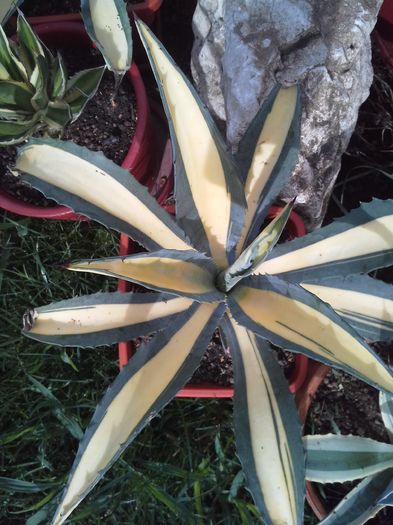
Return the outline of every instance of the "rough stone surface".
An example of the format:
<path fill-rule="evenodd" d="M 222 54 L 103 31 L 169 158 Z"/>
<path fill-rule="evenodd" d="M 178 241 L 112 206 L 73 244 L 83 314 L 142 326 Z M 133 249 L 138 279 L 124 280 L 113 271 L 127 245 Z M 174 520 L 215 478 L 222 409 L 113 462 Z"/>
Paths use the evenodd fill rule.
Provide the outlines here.
<path fill-rule="evenodd" d="M 368 96 L 372 78 L 370 34 L 375 24 L 381 0 L 331 0 L 327 1 L 313 0 L 199 0 L 193 19 L 195 39 L 192 56 L 193 77 L 204 100 L 218 119 L 226 121 L 227 139 L 234 149 L 269 91 L 277 81 L 284 85 L 301 84 L 303 92 L 302 142 L 298 166 L 281 196 L 284 201 L 297 196 L 298 208 L 305 218 L 308 228 L 313 229 L 321 223 L 329 196 L 340 166 L 340 160 L 355 126 L 360 105 Z"/>

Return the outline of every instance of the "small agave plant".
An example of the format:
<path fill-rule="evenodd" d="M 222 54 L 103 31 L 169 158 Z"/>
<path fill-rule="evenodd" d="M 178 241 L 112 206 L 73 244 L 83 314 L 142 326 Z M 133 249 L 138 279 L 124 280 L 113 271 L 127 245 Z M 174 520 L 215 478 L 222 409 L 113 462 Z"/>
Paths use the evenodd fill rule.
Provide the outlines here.
<path fill-rule="evenodd" d="M 0 25 L 0 146 L 12 145 L 22 142 L 31 135 L 40 130 L 50 135 L 59 135 L 65 126 L 78 118 L 87 103 L 95 95 L 106 67 L 99 67 L 80 71 L 68 80 L 66 67 L 60 53 L 55 57 L 36 35 L 20 11 L 17 22 L 17 35 L 18 43 L 8 40 L 2 27 Z"/>
<path fill-rule="evenodd" d="M 361 478 L 366 478 L 355 487 L 331 513 L 319 525 L 362 525 L 372 518 L 385 506 L 393 506 L 393 444 L 383 443 L 371 439 L 348 435 L 308 435 L 303 438 L 306 452 L 306 476 L 308 480 L 324 483 L 331 483 L 351 481 Z M 393 397 L 381 391 L 379 400 L 381 415 L 391 442 L 393 443 Z"/>
<path fill-rule="evenodd" d="M 306 237 L 275 246 L 293 205 L 287 205 L 276 221 L 259 233 L 270 206 L 294 168 L 298 156 L 300 117 L 300 96 L 297 88 L 275 88 L 247 131 L 236 158 L 231 155 L 208 112 L 194 90 L 157 39 L 142 22 L 136 23 L 154 71 L 170 126 L 175 162 L 176 221 L 128 173 L 99 154 L 69 143 L 47 139 L 33 139 L 20 149 L 15 167 L 23 173 L 26 181 L 53 199 L 109 227 L 124 232 L 145 247 L 150 253 L 96 260 L 74 262 L 67 267 L 73 271 L 99 273 L 141 284 L 154 292 L 138 293 L 102 293 L 71 299 L 29 311 L 25 317 L 25 335 L 50 344 L 92 347 L 155 333 L 125 366 L 98 406 L 81 444 L 52 525 L 61 525 L 152 417 L 178 393 L 197 367 L 215 328 L 219 326 L 232 354 L 234 366 L 234 421 L 238 451 L 251 493 L 266 525 L 300 525 L 303 521 L 305 482 L 305 452 L 295 404 L 282 372 L 271 351 L 268 341 L 341 369 L 386 392 L 393 392 L 393 375 L 366 343 L 363 335 L 377 340 L 393 336 L 393 303 L 390 287 L 361 274 L 393 263 L 393 203 L 376 200 Z"/>

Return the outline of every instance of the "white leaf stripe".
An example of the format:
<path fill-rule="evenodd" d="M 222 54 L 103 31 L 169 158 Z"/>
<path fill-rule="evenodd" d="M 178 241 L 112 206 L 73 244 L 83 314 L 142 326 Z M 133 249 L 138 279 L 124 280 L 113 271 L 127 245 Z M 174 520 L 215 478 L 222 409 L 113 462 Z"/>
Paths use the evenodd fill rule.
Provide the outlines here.
<path fill-rule="evenodd" d="M 314 282 L 319 279 L 346 274 L 364 273 L 376 268 L 393 264 L 393 206 L 387 201 L 374 200 L 353 211 L 343 218 L 304 237 L 277 247 L 270 255 L 257 269 L 255 273 L 272 275 L 277 274 L 285 275 L 285 279 L 299 282 Z"/>
<path fill-rule="evenodd" d="M 246 278 L 243 285 L 238 285 L 228 297 L 228 305 L 237 322 L 279 346 L 303 353 L 313 358 L 344 370 L 377 387 L 388 392 L 393 392 L 393 381 L 392 374 L 383 362 L 348 324 L 338 316 L 331 307 L 300 287 L 272 276 Z"/>
<path fill-rule="evenodd" d="M 154 35 L 143 22 L 137 21 L 137 27 L 147 52 L 161 93 L 171 130 L 172 139 L 175 147 L 175 166 L 180 163 L 180 171 L 177 175 L 176 199 L 180 207 L 177 217 L 187 232 L 187 223 L 197 232 L 198 250 L 207 252 L 213 257 L 220 268 L 225 268 L 228 264 L 226 252 L 231 250 L 231 240 L 241 226 L 240 218 L 243 208 L 244 196 L 231 159 L 209 114 L 193 88 Z M 203 246 L 203 236 L 197 227 L 201 225 L 208 243 L 207 247 Z M 188 203 L 191 199 L 194 205 L 190 207 Z M 176 158 L 179 154 L 182 159 Z M 186 209 L 180 210 L 183 205 Z"/>
<path fill-rule="evenodd" d="M 98 407 L 80 445 L 68 483 L 51 525 L 61 525 L 72 511 L 96 484 L 140 431 L 162 407 L 169 402 L 192 374 L 199 363 L 208 342 L 223 313 L 224 305 L 205 304 L 191 307 L 188 320 L 181 325 L 177 323 L 142 347 L 120 373 Z"/>
<path fill-rule="evenodd" d="M 39 308 L 33 312 L 29 311 L 25 317 L 25 325 L 24 334 L 29 337 L 44 342 L 66 346 L 92 347 L 104 344 L 110 344 L 149 334 L 157 330 L 163 329 L 166 323 L 171 323 L 183 318 L 193 301 L 183 298 L 174 298 L 166 294 L 136 293 L 100 293 L 63 301 Z"/>
<path fill-rule="evenodd" d="M 393 467 L 393 445 L 379 442 L 371 439 L 355 436 L 329 435 L 321 435 L 305 436 L 303 440 L 306 450 L 306 477 L 310 480 L 323 483 L 340 482 L 349 481 L 375 474 L 385 469 Z"/>
<path fill-rule="evenodd" d="M 271 355 L 268 345 L 257 339 L 253 333 L 225 318 L 223 326 L 234 360 L 235 385 L 234 415 L 237 450 L 254 499 L 266 523 L 279 523 L 298 524 L 302 523 L 303 499 L 304 460 L 300 436 L 301 432 L 295 406 L 279 366 Z"/>
<path fill-rule="evenodd" d="M 107 159 L 100 153 L 90 151 L 86 148 L 62 141 L 47 139 L 30 139 L 28 143 L 18 150 L 16 168 L 25 173 L 24 177 L 29 183 L 49 197 L 72 208 L 75 212 L 84 214 L 110 227 L 127 234 L 149 249 L 165 248 L 183 250 L 193 249 L 186 241 L 184 233 L 141 184 L 136 181 L 127 171 Z"/>

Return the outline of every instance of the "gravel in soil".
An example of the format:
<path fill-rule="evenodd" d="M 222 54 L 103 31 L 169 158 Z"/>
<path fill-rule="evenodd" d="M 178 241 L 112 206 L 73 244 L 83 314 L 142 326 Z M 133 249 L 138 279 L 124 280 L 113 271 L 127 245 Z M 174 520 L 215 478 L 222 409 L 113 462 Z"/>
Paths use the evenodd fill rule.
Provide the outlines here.
<path fill-rule="evenodd" d="M 120 165 L 126 155 L 135 132 L 137 116 L 135 96 L 131 85 L 127 78 L 124 78 L 116 97 L 114 105 L 110 102 L 114 88 L 114 80 L 112 72 L 106 71 L 96 94 L 92 100 L 88 103 L 80 117 L 66 128 L 61 138 L 96 151 L 103 151 L 104 155 Z M 24 202 L 44 207 L 56 205 L 56 203 L 47 199 L 39 192 L 22 183 L 19 178 L 11 174 L 7 167 L 14 165 L 16 154 L 16 147 L 0 148 L 0 187 Z M 69 77 L 81 70 L 98 66 L 103 64 L 101 55 L 92 49 L 82 53 L 77 48 L 60 50 L 68 69 Z"/>

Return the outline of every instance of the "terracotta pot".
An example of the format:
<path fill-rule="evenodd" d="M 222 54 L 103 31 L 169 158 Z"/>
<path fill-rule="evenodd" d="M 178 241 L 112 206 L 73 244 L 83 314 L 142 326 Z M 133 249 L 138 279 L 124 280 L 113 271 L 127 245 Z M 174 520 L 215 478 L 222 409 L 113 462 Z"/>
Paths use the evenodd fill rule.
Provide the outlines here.
<path fill-rule="evenodd" d="M 137 180 L 144 182 L 151 172 L 156 173 L 157 160 L 155 138 L 155 132 L 153 128 L 147 96 L 143 81 L 137 66 L 133 63 L 128 73 L 128 79 L 132 84 L 135 94 L 138 113 L 138 118 L 135 133 L 128 152 L 121 166 L 132 172 Z M 45 43 L 51 47 L 84 47 L 91 46 L 91 42 L 83 26 L 79 23 L 65 23 L 53 22 L 53 23 L 36 26 L 35 30 Z M 4 191 L 0 190 L 0 207 L 6 210 L 20 215 L 41 218 L 68 220 L 80 219 L 81 216 L 74 214 L 70 209 L 63 206 L 57 206 L 45 208 L 27 204 Z"/>
<path fill-rule="evenodd" d="M 374 34 L 375 41 L 380 51 L 383 58 L 390 68 L 393 68 L 393 0 L 385 0 L 380 11 L 378 20 L 373 34 Z"/>
<path fill-rule="evenodd" d="M 166 153 L 163 157 L 161 168 L 156 183 L 163 188 L 156 196 L 158 202 L 166 208 L 168 212 L 174 213 L 174 205 L 164 206 L 173 188 L 172 157 L 172 153 L 169 140 L 168 142 Z M 183 389 L 178 392 L 177 397 L 200 398 L 232 398 L 235 390 L 231 387 L 220 386 L 215 384 L 204 383 L 195 385 L 191 384 L 186 385 Z M 291 392 L 297 392 L 302 385 L 308 373 L 308 358 L 300 354 L 295 354 L 295 367 L 289 379 L 289 388 Z M 299 237 L 305 234 L 305 227 L 302 219 L 296 212 L 292 212 L 287 226 L 289 235 L 289 238 Z M 121 368 L 127 363 L 134 353 L 134 348 L 132 342 L 123 342 L 118 344 L 119 358 L 119 367 Z M 133 253 L 140 250 L 136 244 L 125 235 L 121 233 L 120 240 L 120 255 L 125 255 Z M 118 290 L 123 292 L 132 290 L 132 284 L 124 281 L 119 281 Z M 272 207 L 268 215 L 268 219 L 273 219 L 282 208 L 278 207 Z M 168 170 L 172 174 L 168 177 Z"/>
<path fill-rule="evenodd" d="M 307 375 L 301 388 L 296 393 L 295 399 L 298 409 L 300 419 L 303 425 L 305 423 L 307 415 L 315 394 L 323 380 L 331 369 L 330 367 L 321 363 L 315 361 L 309 360 Z M 306 481 L 306 496 L 308 503 L 319 520 L 321 520 L 326 517 L 328 513 L 325 508 L 317 491 L 315 486 L 312 482 Z"/>
<path fill-rule="evenodd" d="M 129 4 L 127 8 L 130 15 L 134 13 L 139 18 L 151 27 L 156 23 L 157 13 L 162 4 L 163 0 L 146 0 L 135 4 Z M 35 26 L 43 24 L 57 23 L 72 22 L 81 23 L 82 21 L 80 13 L 64 13 L 64 14 L 28 17 L 28 20 L 31 25 Z M 22 6 L 22 12 L 23 10 L 23 4 Z"/>

